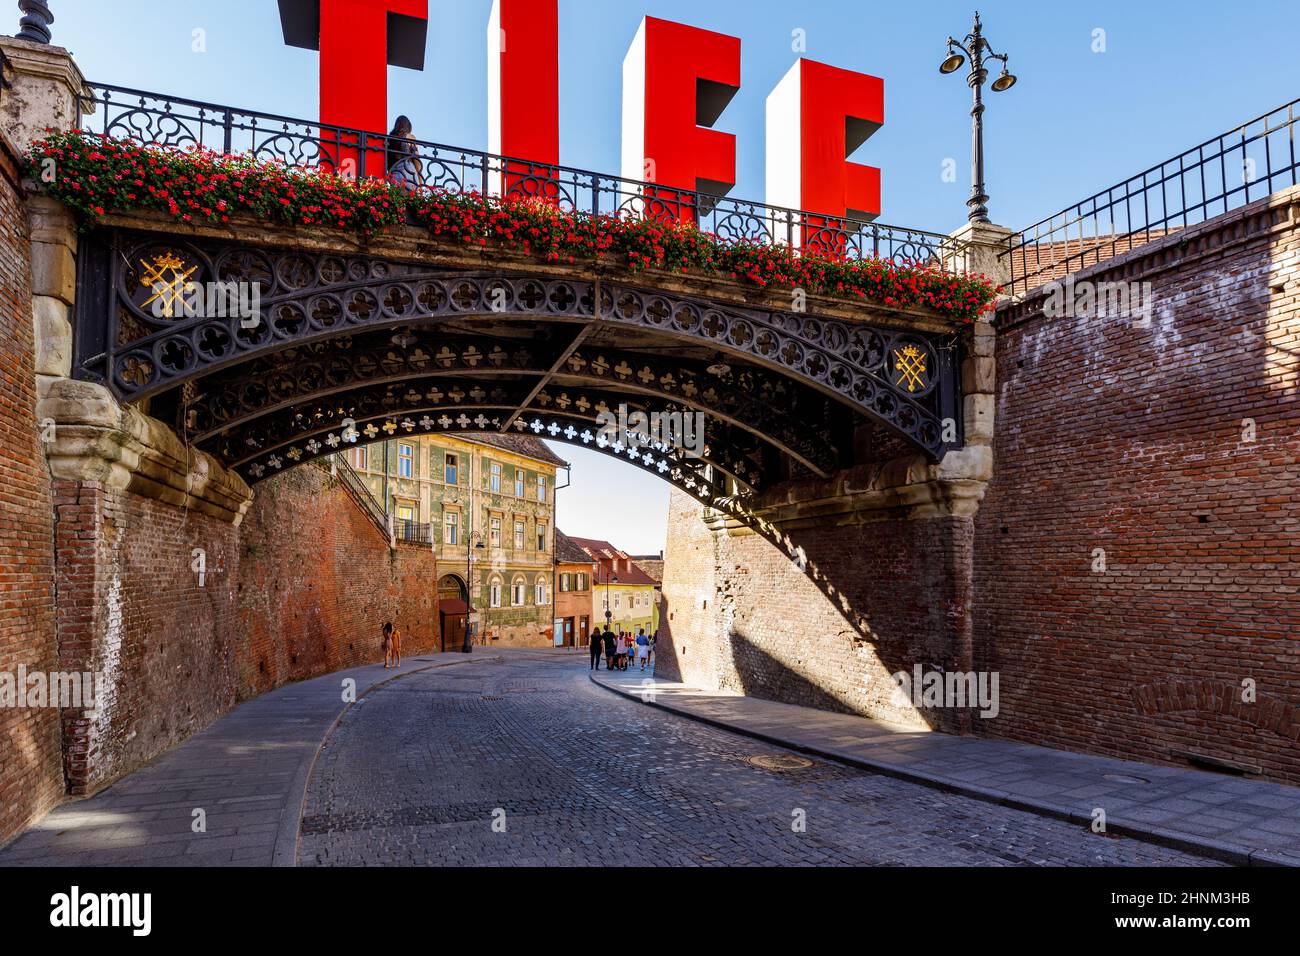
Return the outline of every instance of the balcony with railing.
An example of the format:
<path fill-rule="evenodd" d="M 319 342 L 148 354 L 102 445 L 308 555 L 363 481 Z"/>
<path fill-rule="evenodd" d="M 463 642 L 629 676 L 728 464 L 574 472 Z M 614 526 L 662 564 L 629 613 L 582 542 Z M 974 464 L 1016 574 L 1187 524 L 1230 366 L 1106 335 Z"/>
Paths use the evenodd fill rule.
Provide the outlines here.
<path fill-rule="evenodd" d="M 454 194 L 503 195 L 516 198 L 543 198 L 565 211 L 596 216 L 644 217 L 692 224 L 725 242 L 814 247 L 855 259 L 871 258 L 920 264 L 951 271 L 956 268 L 959 244 L 943 234 L 849 217 L 834 217 L 745 200 L 662 186 L 581 169 L 505 157 L 482 151 L 416 140 L 401 140 L 418 162 L 418 187 Z M 88 132 L 176 149 L 201 149 L 226 154 L 242 154 L 304 168 L 318 168 L 351 177 L 386 176 L 390 138 L 382 134 L 104 84 L 91 84 L 93 95 L 82 106 L 81 128 Z"/>

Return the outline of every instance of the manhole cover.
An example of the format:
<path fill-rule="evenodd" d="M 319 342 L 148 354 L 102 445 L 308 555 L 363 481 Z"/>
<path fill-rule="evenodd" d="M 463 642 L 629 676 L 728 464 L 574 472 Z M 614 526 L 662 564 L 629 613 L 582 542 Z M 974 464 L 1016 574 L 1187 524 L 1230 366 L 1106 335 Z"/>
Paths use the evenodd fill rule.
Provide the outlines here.
<path fill-rule="evenodd" d="M 766 754 L 747 757 L 747 762 L 753 765 L 764 769 L 776 771 L 787 771 L 807 768 L 813 765 L 812 760 L 792 755 L 772 755 Z"/>
<path fill-rule="evenodd" d="M 481 700 L 490 701 L 500 701 L 504 699 L 504 697 L 495 695 L 484 695 Z"/>
<path fill-rule="evenodd" d="M 1104 774 L 1103 779 L 1113 782 L 1132 784 L 1149 784 L 1150 780 L 1140 777 L 1122 774 Z"/>

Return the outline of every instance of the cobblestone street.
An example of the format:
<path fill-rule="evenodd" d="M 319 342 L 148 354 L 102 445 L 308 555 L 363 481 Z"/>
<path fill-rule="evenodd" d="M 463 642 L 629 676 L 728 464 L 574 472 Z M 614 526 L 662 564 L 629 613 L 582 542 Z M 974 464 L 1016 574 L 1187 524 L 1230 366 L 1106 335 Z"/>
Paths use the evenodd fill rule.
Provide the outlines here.
<path fill-rule="evenodd" d="M 546 652 L 508 652 L 503 660 L 414 674 L 375 690 L 347 715 L 326 744 L 314 768 L 301 828 L 300 865 L 333 865 L 1213 865 L 1209 860 L 1127 839 L 1094 835 L 1082 827 L 806 757 L 635 703 L 589 683 L 587 658 Z"/>

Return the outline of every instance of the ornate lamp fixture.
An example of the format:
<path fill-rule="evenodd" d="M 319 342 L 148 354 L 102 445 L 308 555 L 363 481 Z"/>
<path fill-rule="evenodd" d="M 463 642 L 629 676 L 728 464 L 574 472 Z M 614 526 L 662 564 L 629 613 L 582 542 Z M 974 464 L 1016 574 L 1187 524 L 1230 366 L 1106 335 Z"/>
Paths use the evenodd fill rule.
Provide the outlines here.
<path fill-rule="evenodd" d="M 16 38 L 46 44 L 51 42 L 51 25 L 55 19 L 45 0 L 19 0 L 18 5 L 24 15 L 20 22 L 20 31 Z"/>
<path fill-rule="evenodd" d="M 970 222 L 988 223 L 988 197 L 985 191 L 982 115 L 984 111 L 982 88 L 988 77 L 985 60 L 1001 61 L 1002 72 L 991 85 L 992 91 L 1001 92 L 1010 89 L 1018 80 L 1007 68 L 1008 55 L 996 53 L 982 33 L 982 25 L 977 11 L 972 31 L 961 42 L 950 36 L 947 41 L 948 55 L 938 68 L 942 74 L 955 73 L 969 59 L 968 85 L 973 89 L 972 126 L 972 194 L 968 202 Z"/>

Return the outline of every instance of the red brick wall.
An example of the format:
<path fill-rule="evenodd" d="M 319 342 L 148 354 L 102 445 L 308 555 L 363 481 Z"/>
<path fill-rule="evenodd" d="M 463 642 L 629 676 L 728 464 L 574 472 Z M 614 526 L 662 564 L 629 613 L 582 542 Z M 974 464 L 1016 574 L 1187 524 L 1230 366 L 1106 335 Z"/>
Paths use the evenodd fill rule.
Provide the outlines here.
<path fill-rule="evenodd" d="M 55 668 L 57 657 L 54 623 L 53 534 L 48 472 L 44 460 L 35 413 L 36 394 L 29 246 L 15 160 L 0 134 L 0 673 L 15 675 L 20 664 L 45 673 Z M 58 800 L 63 791 L 57 710 L 0 708 L 0 843 Z"/>
<path fill-rule="evenodd" d="M 130 493 L 76 481 L 55 481 L 61 669 L 103 673 L 106 687 L 97 717 L 77 711 L 64 711 L 64 752 L 69 792 L 92 793 L 212 723 L 239 701 L 288 683 L 383 658 L 380 627 L 390 617 L 403 629 L 405 655 L 424 653 L 437 646 L 435 558 L 429 549 L 400 545 L 396 553 L 340 486 L 319 469 L 307 465 L 259 485 L 254 502 L 241 528 Z M 196 547 L 206 552 L 206 571 L 202 586 L 191 565 Z"/>
<path fill-rule="evenodd" d="M 387 541 L 342 488 L 317 467 L 300 467 L 256 486 L 254 502 L 240 531 L 241 573 L 238 589 L 239 653 L 238 691 L 241 697 L 253 696 L 283 684 L 383 658 L 381 627 L 386 620 L 394 620 L 403 632 L 403 654 L 412 655 L 439 649 L 435 558 L 430 548 L 399 543 L 397 551 L 391 552 Z"/>
<path fill-rule="evenodd" d="M 1174 763 L 1184 751 L 1258 767 L 1275 779 L 1300 784 L 1300 296 L 1300 241 L 1286 196 L 1273 199 L 1144 248 L 1107 267 L 1097 278 L 1151 281 L 1156 309 L 1148 328 L 1120 318 L 1047 318 L 1029 315 L 1034 303 L 1000 313 L 995 475 L 976 521 L 976 664 L 1001 672 L 1002 716 L 975 724 L 977 731 L 1069 749 Z M 1241 701 L 1242 682 L 1250 678 L 1258 688 L 1256 704 Z M 1106 573 L 1093 572 L 1095 549 L 1105 549 Z M 1245 419 L 1256 422 L 1257 441 L 1242 441 Z"/>
<path fill-rule="evenodd" d="M 239 577 L 237 529 L 227 523 L 127 492 L 105 488 L 94 482 L 54 481 L 58 562 L 57 569 L 60 670 L 103 674 L 97 717 L 73 710 L 64 710 L 64 755 L 70 793 L 91 793 L 207 726 L 235 703 L 235 592 Z M 204 549 L 207 569 L 202 585 L 191 568 L 195 548 Z"/>
<path fill-rule="evenodd" d="M 657 676 L 809 706 L 958 731 L 964 718 L 954 712 L 926 712 L 894 702 L 892 674 L 921 665 L 953 669 L 963 660 L 972 523 L 965 519 L 837 524 L 789 532 L 807 559 L 803 569 L 761 535 L 712 534 L 701 520 L 702 509 L 683 494 L 674 491 L 671 504 L 664 591 L 667 612 L 656 667 Z"/>

